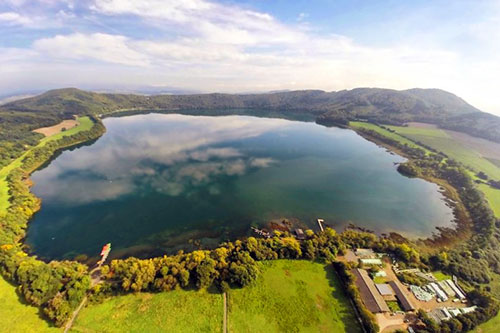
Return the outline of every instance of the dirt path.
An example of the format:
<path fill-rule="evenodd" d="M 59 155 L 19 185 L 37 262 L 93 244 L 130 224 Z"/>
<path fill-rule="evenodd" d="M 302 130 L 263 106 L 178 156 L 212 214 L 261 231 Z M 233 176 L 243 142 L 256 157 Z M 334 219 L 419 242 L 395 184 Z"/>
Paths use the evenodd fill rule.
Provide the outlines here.
<path fill-rule="evenodd" d="M 396 329 L 406 329 L 406 326 L 404 322 L 404 315 L 395 315 L 389 318 L 387 314 L 378 313 L 374 315 L 377 319 L 378 325 L 379 323 L 380 332 L 387 332 L 392 331 Z"/>
<path fill-rule="evenodd" d="M 72 317 L 71 318 L 66 324 L 64 329 L 64 333 L 67 333 L 70 329 L 72 327 L 73 323 L 77 316 L 80 311 L 86 303 L 87 301 L 87 296 L 85 296 L 82 301 L 78 307 L 73 313 Z"/>
<path fill-rule="evenodd" d="M 223 318 L 223 333 L 227 333 L 227 294 L 225 291 L 223 294 L 223 305 L 224 309 Z"/>

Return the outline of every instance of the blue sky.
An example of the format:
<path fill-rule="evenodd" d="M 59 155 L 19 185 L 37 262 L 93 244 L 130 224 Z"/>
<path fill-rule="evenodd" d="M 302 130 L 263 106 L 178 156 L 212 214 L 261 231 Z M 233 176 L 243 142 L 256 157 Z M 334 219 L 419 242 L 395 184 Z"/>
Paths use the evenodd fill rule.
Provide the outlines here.
<path fill-rule="evenodd" d="M 152 87 L 156 89 L 174 88 L 189 91 L 212 92 L 250 92 L 289 89 L 307 89 L 339 90 L 360 87 L 380 87 L 403 89 L 415 87 L 440 88 L 453 92 L 484 111 L 500 114 L 500 102 L 497 97 L 500 73 L 500 0 L 459 1 L 435 1 L 285 0 L 49 0 L 0 0 L 0 95 L 18 92 L 72 86 L 88 89 L 130 91 Z"/>

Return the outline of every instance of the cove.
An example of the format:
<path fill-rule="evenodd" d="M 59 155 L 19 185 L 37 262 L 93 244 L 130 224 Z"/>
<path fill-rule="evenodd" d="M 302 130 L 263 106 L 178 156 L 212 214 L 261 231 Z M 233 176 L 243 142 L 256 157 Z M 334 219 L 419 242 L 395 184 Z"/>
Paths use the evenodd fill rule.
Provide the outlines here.
<path fill-rule="evenodd" d="M 250 234 L 250 226 L 265 226 L 270 220 L 292 219 L 298 227 L 315 229 L 315 219 L 321 218 L 340 231 L 350 222 L 380 232 L 394 231 L 413 237 L 428 237 L 438 227 L 452 226 L 453 214 L 436 185 L 423 180 L 404 177 L 397 172 L 395 164 L 404 160 L 347 129 L 327 128 L 314 123 L 246 116 L 194 116 L 154 113 L 105 119 L 106 133 L 93 144 L 63 152 L 44 168 L 33 173 L 33 193 L 42 199 L 42 207 L 29 224 L 26 242 L 34 254 L 46 259 L 72 259 L 80 255 L 97 256 L 103 244 L 113 243 L 113 257 L 156 255 L 201 247 L 212 247 L 223 241 Z"/>

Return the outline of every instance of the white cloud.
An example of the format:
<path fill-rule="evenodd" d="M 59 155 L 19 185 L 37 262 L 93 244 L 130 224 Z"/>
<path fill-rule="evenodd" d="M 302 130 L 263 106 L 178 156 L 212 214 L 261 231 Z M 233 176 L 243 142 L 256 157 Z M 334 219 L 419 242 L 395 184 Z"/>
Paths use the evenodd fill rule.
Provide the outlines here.
<path fill-rule="evenodd" d="M 11 25 L 30 25 L 34 22 L 28 17 L 23 16 L 15 12 L 2 12 L 4 13 L 0 13 L 0 22 L 5 23 Z"/>
<path fill-rule="evenodd" d="M 58 35 L 52 38 L 46 38 L 37 40 L 34 44 L 34 49 L 45 55 L 49 55 L 54 58 L 79 60 L 84 59 L 89 59 L 125 65 L 144 66 L 148 64 L 148 57 L 132 48 L 128 45 L 129 39 L 123 36 L 120 36 L 98 33 L 88 35 L 79 33 L 68 35 Z"/>
<path fill-rule="evenodd" d="M 190 36 L 197 36 L 207 41 L 219 44 L 252 45 L 294 41 L 298 37 L 297 32 L 285 25 L 281 24 L 268 14 L 244 9 L 239 7 L 202 0 L 145 0 L 141 1 L 125 0 L 96 0 L 92 8 L 95 12 L 108 15 L 134 15 L 144 18 L 146 23 L 154 24 L 159 27 L 164 26 L 170 28 L 175 25 L 179 34 Z"/>
<path fill-rule="evenodd" d="M 286 89 L 311 89 L 338 90 L 366 86 L 373 86 L 400 89 L 416 87 L 445 89 L 457 94 L 486 111 L 500 111 L 500 103 L 490 96 L 496 95 L 494 83 L 500 75 L 500 59 L 499 10 L 493 11 L 489 19 L 465 28 L 472 37 L 490 47 L 490 51 L 477 59 L 466 59 L 459 51 L 447 49 L 443 46 L 423 47 L 417 43 L 410 44 L 403 41 L 383 47 L 367 46 L 345 36 L 318 34 L 306 27 L 303 23 L 285 24 L 266 13 L 207 0 L 96 0 L 80 2 L 57 0 L 37 0 L 54 9 L 53 20 L 59 24 L 88 19 L 103 25 L 91 27 L 103 32 L 85 32 L 59 33 L 35 41 L 30 50 L 9 49 L 10 55 L 20 53 L 21 58 L 0 54 L 0 66 L 4 75 L 0 82 L 0 90 L 30 85 L 47 86 L 47 82 L 56 82 L 58 86 L 95 86 L 96 81 L 101 86 L 125 85 L 166 86 L 210 92 L 229 92 L 262 91 Z M 3 22 L 22 22 L 33 25 L 35 15 L 28 16 L 7 11 Z M 132 21 L 135 31 L 132 37 L 127 30 L 108 25 L 108 21 L 113 22 L 121 20 L 122 26 Z M 71 10 L 75 6 L 85 7 L 87 11 L 79 14 Z M 298 17 L 299 21 L 307 18 L 307 14 L 303 13 Z M 11 0 L 21 7 L 23 1 Z M 147 32 L 142 33 L 138 27 L 144 27 Z"/>
<path fill-rule="evenodd" d="M 250 166 L 253 167 L 262 168 L 266 168 L 277 162 L 273 159 L 271 158 L 252 158 L 250 162 Z"/>
<path fill-rule="evenodd" d="M 195 160 L 202 161 L 207 161 L 212 158 L 225 158 L 238 157 L 242 154 L 237 150 L 233 148 L 210 148 L 205 150 L 199 150 L 189 153 L 189 157 Z"/>

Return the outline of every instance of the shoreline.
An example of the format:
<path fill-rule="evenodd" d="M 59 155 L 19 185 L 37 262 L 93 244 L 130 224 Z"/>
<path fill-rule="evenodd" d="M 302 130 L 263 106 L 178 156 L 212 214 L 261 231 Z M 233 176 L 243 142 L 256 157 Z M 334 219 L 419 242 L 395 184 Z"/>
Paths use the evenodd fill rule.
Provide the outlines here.
<path fill-rule="evenodd" d="M 408 239 L 414 241 L 425 247 L 433 247 L 437 246 L 441 247 L 453 245 L 470 238 L 471 234 L 472 221 L 455 188 L 445 180 L 431 176 L 419 174 L 416 178 L 422 179 L 437 185 L 439 188 L 439 192 L 443 194 L 446 204 L 452 207 L 454 219 L 451 227 L 436 227 L 437 233 L 426 238 Z M 405 158 L 409 161 L 414 160 L 400 149 L 382 141 L 375 137 L 361 131 L 357 131 L 356 128 L 350 127 L 349 128 L 365 139 L 373 143 Z M 447 235 L 444 233 L 450 233 L 451 230 L 452 234 Z"/>
<path fill-rule="evenodd" d="M 0 211 L 0 216 L 7 215 L 11 206 L 10 204 L 12 197 L 10 193 L 9 194 L 10 186 L 9 182 L 7 179 L 10 174 L 15 171 L 18 170 L 23 173 L 22 181 L 26 187 L 28 195 L 32 198 L 36 205 L 32 210 L 31 214 L 28 218 L 24 230 L 27 230 L 34 216 L 42 208 L 42 199 L 36 196 L 31 192 L 31 188 L 34 184 L 31 178 L 31 174 L 47 165 L 55 157 L 61 152 L 97 139 L 103 135 L 107 130 L 100 120 L 97 122 L 91 119 L 93 124 L 89 130 L 94 129 L 94 126 L 102 125 L 103 131 L 96 137 L 63 144 L 55 149 L 48 158 L 37 162 L 32 166 L 25 170 L 23 161 L 29 153 L 38 148 L 43 148 L 50 141 L 44 141 L 44 139 L 51 139 L 47 137 L 41 140 L 36 146 L 32 147 L 25 152 L 17 159 L 13 161 L 1 170 L 7 169 L 6 176 L 6 181 L 8 192 L 7 200 L 9 206 L 5 207 L 5 212 Z M 23 236 L 17 240 L 20 244 L 24 252 L 29 255 L 36 255 L 36 253 L 31 252 L 29 245 L 25 243 L 26 233 L 25 231 Z M 84 128 L 84 130 L 53 140 L 56 142 L 66 137 L 70 138 L 76 134 L 87 131 Z M 79 127 L 77 126 L 72 129 L 76 129 Z"/>

